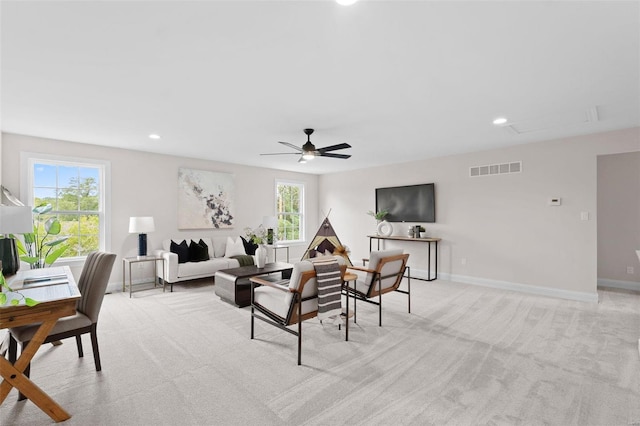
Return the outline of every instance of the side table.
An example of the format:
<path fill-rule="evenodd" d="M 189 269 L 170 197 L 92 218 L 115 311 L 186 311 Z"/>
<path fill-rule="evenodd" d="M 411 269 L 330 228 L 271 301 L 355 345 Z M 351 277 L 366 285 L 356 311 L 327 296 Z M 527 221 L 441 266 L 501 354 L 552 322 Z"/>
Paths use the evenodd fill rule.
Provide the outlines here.
<path fill-rule="evenodd" d="M 154 280 L 135 284 L 138 285 L 153 283 L 153 287 L 140 289 L 135 291 L 147 290 L 158 286 L 157 273 L 157 263 L 161 261 L 162 279 L 162 283 L 163 292 L 165 291 L 166 281 L 165 277 L 164 258 L 153 256 L 139 256 L 135 257 L 127 257 L 123 258 L 123 268 L 122 291 L 126 292 L 126 272 L 128 266 L 129 280 L 128 284 L 130 299 L 134 290 L 133 291 L 132 274 L 132 265 L 136 263 L 153 262 L 154 274 Z"/>
<path fill-rule="evenodd" d="M 278 250 L 283 249 L 287 250 L 286 251 L 286 263 L 289 263 L 289 246 L 287 245 L 266 245 L 266 247 L 272 249 L 274 253 L 273 263 L 277 262 L 277 254 Z"/>

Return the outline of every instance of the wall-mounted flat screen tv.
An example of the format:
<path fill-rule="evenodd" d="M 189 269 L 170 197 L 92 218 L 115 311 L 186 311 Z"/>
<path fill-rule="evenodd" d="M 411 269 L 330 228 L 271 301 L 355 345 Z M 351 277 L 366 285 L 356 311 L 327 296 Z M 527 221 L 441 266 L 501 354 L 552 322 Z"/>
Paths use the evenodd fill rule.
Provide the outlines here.
<path fill-rule="evenodd" d="M 435 222 L 435 192 L 434 183 L 394 187 L 380 188 L 376 188 L 376 211 L 388 210 L 388 214 L 384 219 L 390 222 L 424 222 L 431 223 Z"/>

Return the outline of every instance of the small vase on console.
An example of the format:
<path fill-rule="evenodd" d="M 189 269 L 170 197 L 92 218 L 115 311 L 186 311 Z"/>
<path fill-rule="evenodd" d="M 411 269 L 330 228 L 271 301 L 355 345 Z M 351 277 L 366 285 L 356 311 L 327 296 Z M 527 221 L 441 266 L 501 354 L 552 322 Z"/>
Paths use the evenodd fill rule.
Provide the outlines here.
<path fill-rule="evenodd" d="M 391 236 L 392 232 L 393 232 L 393 228 L 391 224 L 385 220 L 384 220 L 380 222 L 379 221 L 377 228 L 377 235 L 382 236 L 387 236 L 385 237 Z"/>
<path fill-rule="evenodd" d="M 267 254 L 267 250 L 264 244 L 259 244 L 258 248 L 257 248 L 255 253 L 256 265 L 259 268 L 264 268 L 264 267 L 266 263 Z"/>

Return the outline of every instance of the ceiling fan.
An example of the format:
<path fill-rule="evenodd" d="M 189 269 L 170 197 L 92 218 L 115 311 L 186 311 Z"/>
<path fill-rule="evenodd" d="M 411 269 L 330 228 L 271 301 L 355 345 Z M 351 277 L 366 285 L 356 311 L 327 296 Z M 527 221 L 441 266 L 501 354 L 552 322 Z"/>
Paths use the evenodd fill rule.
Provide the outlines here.
<path fill-rule="evenodd" d="M 317 157 L 326 157 L 342 159 L 347 159 L 351 157 L 351 155 L 331 153 L 330 151 L 333 151 L 342 149 L 351 148 L 351 145 L 344 143 L 334 145 L 316 149 L 316 148 L 310 141 L 310 135 L 314 133 L 314 129 L 304 129 L 304 132 L 307 136 L 307 141 L 301 148 L 290 143 L 279 141 L 279 143 L 294 149 L 297 152 L 275 153 L 266 153 L 260 155 L 283 155 L 290 154 L 301 155 L 299 162 L 304 163 Z"/>

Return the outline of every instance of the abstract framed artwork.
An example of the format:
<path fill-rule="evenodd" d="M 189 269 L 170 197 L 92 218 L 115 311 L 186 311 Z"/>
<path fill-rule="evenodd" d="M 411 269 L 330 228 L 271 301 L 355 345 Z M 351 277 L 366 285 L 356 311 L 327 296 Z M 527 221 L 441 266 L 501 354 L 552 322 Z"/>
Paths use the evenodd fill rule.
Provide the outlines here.
<path fill-rule="evenodd" d="M 183 168 L 179 168 L 178 177 L 178 229 L 211 229 L 232 228 L 235 216 L 234 194 L 235 190 L 233 174 Z"/>

